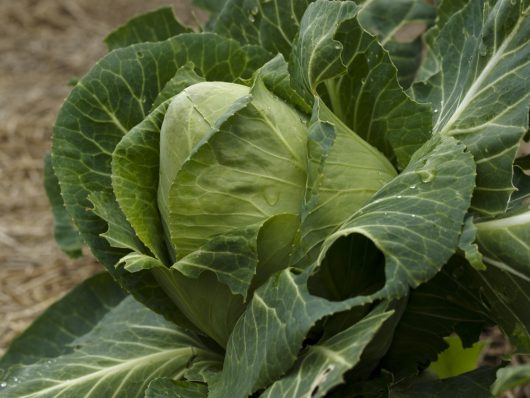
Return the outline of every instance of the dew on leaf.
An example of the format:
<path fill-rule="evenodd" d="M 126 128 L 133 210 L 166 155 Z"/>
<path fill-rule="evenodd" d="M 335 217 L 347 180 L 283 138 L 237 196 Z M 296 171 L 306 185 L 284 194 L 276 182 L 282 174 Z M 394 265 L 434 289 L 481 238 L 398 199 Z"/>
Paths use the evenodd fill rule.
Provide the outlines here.
<path fill-rule="evenodd" d="M 0 382 L 0 387 L 3 388 L 7 387 L 7 383 L 6 382 L 2 382 L 1 384 Z"/>
<path fill-rule="evenodd" d="M 421 178 L 422 182 L 427 183 L 433 181 L 435 177 L 435 173 L 436 174 L 434 170 L 424 169 L 420 170 L 417 170 L 416 173 Z"/>

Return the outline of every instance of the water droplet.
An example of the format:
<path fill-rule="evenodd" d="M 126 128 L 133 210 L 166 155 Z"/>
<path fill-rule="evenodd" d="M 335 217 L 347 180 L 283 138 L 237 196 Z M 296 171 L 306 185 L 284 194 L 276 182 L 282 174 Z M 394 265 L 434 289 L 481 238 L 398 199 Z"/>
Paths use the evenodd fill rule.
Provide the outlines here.
<path fill-rule="evenodd" d="M 416 185 L 415 184 L 408 187 L 411 189 L 416 189 Z"/>
<path fill-rule="evenodd" d="M 264 198 L 268 205 L 273 206 L 274 206 L 278 203 L 280 195 L 280 192 L 273 188 L 265 188 L 264 192 L 263 193 Z"/>
<path fill-rule="evenodd" d="M 422 182 L 427 183 L 433 181 L 435 177 L 435 170 L 423 169 L 421 170 L 417 170 L 416 173 L 421 178 Z"/>
<path fill-rule="evenodd" d="M 366 78 L 362 78 L 361 81 L 361 82 L 363 85 L 366 84 Z"/>
<path fill-rule="evenodd" d="M 334 46 L 335 49 L 340 50 L 342 47 L 343 46 L 339 43 L 336 43 Z"/>
<path fill-rule="evenodd" d="M 136 54 L 139 59 L 140 57 L 140 59 L 144 57 L 144 54 L 142 52 L 138 51 Z"/>
<path fill-rule="evenodd" d="M 418 217 L 414 214 L 411 214 L 412 219 L 413 218 L 414 218 Z"/>
<path fill-rule="evenodd" d="M 255 19 L 253 15 L 251 13 L 248 18 L 250 22 L 253 22 L 251 23 L 255 22 Z"/>
<path fill-rule="evenodd" d="M 0 385 L 1 388 L 3 388 L 7 387 L 7 383 L 6 382 L 2 382 Z"/>
<path fill-rule="evenodd" d="M 434 109 L 433 111 L 434 113 L 438 113 L 438 109 Z"/>
<path fill-rule="evenodd" d="M 148 100 L 147 99 L 144 95 L 144 97 L 141 97 L 141 102 L 144 103 Z"/>
<path fill-rule="evenodd" d="M 16 377 L 14 377 L 13 380 L 14 382 L 18 382 L 18 378 Z"/>
<path fill-rule="evenodd" d="M 259 10 L 258 6 L 254 6 L 251 10 L 252 11 L 250 11 L 252 15 L 257 15 Z"/>

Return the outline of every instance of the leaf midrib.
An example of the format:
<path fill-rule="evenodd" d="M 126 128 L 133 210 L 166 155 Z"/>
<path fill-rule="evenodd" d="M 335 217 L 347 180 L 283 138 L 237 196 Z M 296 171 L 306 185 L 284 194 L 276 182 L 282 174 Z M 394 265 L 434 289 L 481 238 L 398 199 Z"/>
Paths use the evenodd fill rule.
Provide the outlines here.
<path fill-rule="evenodd" d="M 29 394 L 20 396 L 20 398 L 25 398 L 38 397 L 44 394 L 50 393 L 56 390 L 61 390 L 85 383 L 93 379 L 98 379 L 103 376 L 108 376 L 109 372 L 116 374 L 118 374 L 128 369 L 133 369 L 145 362 L 146 363 L 158 362 L 167 356 L 173 359 L 178 356 L 190 356 L 196 353 L 197 351 L 196 347 L 184 347 L 160 352 L 135 358 L 110 367 L 105 367 L 93 373 L 91 373 L 72 379 L 65 380 L 58 384 Z"/>
<path fill-rule="evenodd" d="M 503 56 L 506 49 L 518 31 L 523 20 L 523 18 L 519 18 L 517 23 L 514 27 L 510 34 L 506 37 L 501 45 L 493 55 L 478 77 L 473 83 L 467 92 L 464 98 L 445 125 L 440 133 L 450 135 L 450 130 L 451 128 L 473 100 L 475 95 L 479 91 L 482 84 L 487 77 Z M 523 15 L 529 11 L 530 7 L 528 7 L 523 11 Z M 435 125 L 434 131 L 438 130 Z"/>

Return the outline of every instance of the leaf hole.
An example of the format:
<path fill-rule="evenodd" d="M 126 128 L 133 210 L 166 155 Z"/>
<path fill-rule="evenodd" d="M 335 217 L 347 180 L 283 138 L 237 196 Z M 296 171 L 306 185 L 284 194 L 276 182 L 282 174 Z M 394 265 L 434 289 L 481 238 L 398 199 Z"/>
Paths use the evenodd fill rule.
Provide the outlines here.
<path fill-rule="evenodd" d="M 373 242 L 362 234 L 355 233 L 338 238 L 328 250 L 318 270 L 308 281 L 309 290 L 313 294 L 334 301 L 342 301 L 352 297 L 371 295 L 384 287 L 386 281 L 385 272 L 385 258 L 383 253 L 377 248 Z"/>

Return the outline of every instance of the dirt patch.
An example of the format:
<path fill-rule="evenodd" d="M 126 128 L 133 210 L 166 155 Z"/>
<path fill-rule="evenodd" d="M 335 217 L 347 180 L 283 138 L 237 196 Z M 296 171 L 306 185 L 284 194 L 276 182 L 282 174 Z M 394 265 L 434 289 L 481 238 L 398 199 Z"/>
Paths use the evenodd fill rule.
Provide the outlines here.
<path fill-rule="evenodd" d="M 59 107 L 70 90 L 67 84 L 70 79 L 81 77 L 106 51 L 102 39 L 117 26 L 139 12 L 156 8 L 163 5 L 173 5 L 181 20 L 189 24 L 196 20 L 189 0 L 174 1 L 166 0 L 31 0 L 0 1 L 0 116 L 0 320 L 0 356 L 14 336 L 20 333 L 38 314 L 72 287 L 101 269 L 90 255 L 74 260 L 67 258 L 55 245 L 52 235 L 52 218 L 43 187 L 43 156 L 50 149 L 52 127 Z"/>

